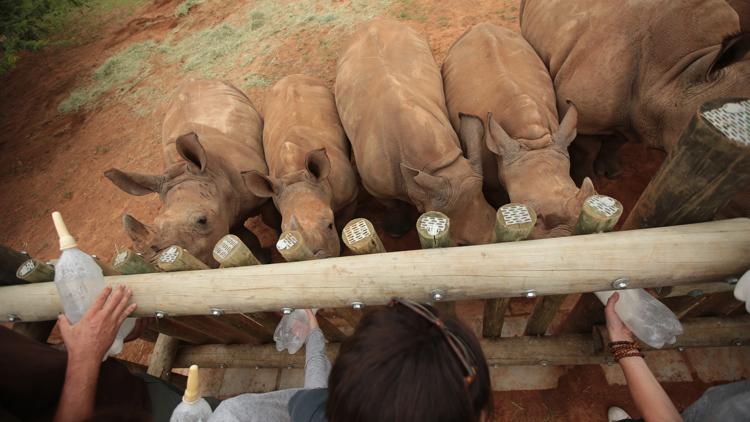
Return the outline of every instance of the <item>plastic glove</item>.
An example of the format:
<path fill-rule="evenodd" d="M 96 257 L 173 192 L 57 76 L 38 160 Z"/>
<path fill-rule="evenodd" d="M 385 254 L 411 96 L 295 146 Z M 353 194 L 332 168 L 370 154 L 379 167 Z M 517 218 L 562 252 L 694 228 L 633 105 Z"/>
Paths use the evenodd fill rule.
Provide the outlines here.
<path fill-rule="evenodd" d="M 739 280 L 734 289 L 734 295 L 736 299 L 745 302 L 746 309 L 749 314 L 750 312 L 750 270 L 747 270 L 744 274 Z"/>
<path fill-rule="evenodd" d="M 274 339 L 276 343 L 276 347 L 278 351 L 282 351 L 287 348 L 290 354 L 294 354 L 304 345 L 305 341 L 311 330 L 308 315 L 306 311 L 302 309 L 298 309 L 289 314 L 283 316 L 274 333 Z"/>
<path fill-rule="evenodd" d="M 614 307 L 620 318 L 636 337 L 653 348 L 661 348 L 666 344 L 672 344 L 676 342 L 676 336 L 681 335 L 683 331 L 682 326 L 675 314 L 661 302 L 642 289 L 627 289 L 618 291 L 620 298 Z M 595 293 L 605 306 L 608 299 L 616 291 L 604 291 Z"/>

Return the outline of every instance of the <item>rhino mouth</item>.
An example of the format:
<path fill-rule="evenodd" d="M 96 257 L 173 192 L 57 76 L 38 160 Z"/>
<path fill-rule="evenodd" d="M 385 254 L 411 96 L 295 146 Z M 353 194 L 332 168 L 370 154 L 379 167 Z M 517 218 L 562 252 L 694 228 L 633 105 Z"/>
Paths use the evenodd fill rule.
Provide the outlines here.
<path fill-rule="evenodd" d="M 317 250 L 314 254 L 314 258 L 317 259 L 323 259 L 328 258 L 331 256 L 327 251 L 320 249 L 322 250 Z"/>

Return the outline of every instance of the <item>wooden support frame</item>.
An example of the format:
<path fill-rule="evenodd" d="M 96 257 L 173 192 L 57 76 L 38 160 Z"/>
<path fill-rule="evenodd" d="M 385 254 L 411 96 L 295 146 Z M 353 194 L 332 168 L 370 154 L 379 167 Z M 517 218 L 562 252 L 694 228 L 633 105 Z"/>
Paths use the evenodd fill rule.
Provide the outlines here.
<path fill-rule="evenodd" d="M 447 300 L 482 299 L 504 297 L 526 296 L 531 289 L 539 296 L 545 295 L 612 290 L 612 281 L 628 276 L 630 289 L 705 282 L 738 275 L 750 267 L 750 219 L 742 218 L 682 226 L 487 245 L 419 250 L 237 268 L 105 277 L 109 284 L 124 283 L 133 290 L 133 301 L 139 305 L 135 316 L 152 316 L 158 309 L 172 316 L 210 314 L 212 308 L 221 308 L 227 313 L 277 311 L 281 306 L 299 309 L 346 307 L 355 299 L 367 305 L 385 304 L 394 296 L 420 301 L 429 301 L 432 290 L 443 289 Z M 24 321 L 55 319 L 61 308 L 54 283 L 35 283 L 26 285 L 0 287 L 0 315 L 16 314 Z"/>
<path fill-rule="evenodd" d="M 147 372 L 150 375 L 168 381 L 170 376 L 174 361 L 177 355 L 180 340 L 161 333 L 158 337 L 153 350 L 150 356 Z"/>
<path fill-rule="evenodd" d="M 607 363 L 608 357 L 604 350 L 607 340 L 605 327 L 597 326 L 592 334 L 572 334 L 550 337 L 515 337 L 481 340 L 481 345 L 489 365 L 507 366 L 512 365 L 582 365 Z M 180 350 L 173 365 L 180 368 L 195 364 L 203 368 L 220 367 L 260 367 L 269 368 L 304 367 L 305 355 L 300 353 L 293 355 L 280 353 L 271 345 L 258 346 L 232 345 L 205 345 L 184 348 Z M 675 344 L 667 345 L 664 349 L 730 346 L 736 347 L 738 342 L 742 345 L 750 345 L 750 317 L 729 319 L 705 318 L 683 321 L 684 333 Z M 338 354 L 339 344 L 333 342 L 327 346 L 327 354 L 333 362 Z"/>

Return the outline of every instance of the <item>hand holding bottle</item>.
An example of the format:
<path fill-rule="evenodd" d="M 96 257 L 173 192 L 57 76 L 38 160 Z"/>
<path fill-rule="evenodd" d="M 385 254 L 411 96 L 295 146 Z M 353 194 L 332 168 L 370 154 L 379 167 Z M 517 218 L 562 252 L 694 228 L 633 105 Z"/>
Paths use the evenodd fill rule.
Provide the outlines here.
<path fill-rule="evenodd" d="M 101 362 L 114 340 L 123 322 L 136 308 L 136 304 L 127 305 L 132 295 L 132 291 L 122 286 L 117 286 L 114 290 L 110 287 L 106 287 L 96 298 L 78 323 L 72 324 L 65 315 L 59 315 L 58 322 L 62 337 L 68 352 L 68 360 L 82 362 Z"/>

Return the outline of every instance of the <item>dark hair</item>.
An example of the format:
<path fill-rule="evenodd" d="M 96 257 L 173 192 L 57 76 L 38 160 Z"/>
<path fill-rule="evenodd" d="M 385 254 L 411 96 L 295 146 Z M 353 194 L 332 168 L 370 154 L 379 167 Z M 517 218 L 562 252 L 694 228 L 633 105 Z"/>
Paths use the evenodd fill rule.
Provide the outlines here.
<path fill-rule="evenodd" d="M 467 345 L 477 369 L 477 377 L 468 387 L 464 381 L 465 371 L 440 329 L 424 317 L 400 304 L 368 313 L 362 318 L 354 334 L 343 343 L 330 375 L 328 386 L 329 394 L 326 410 L 327 417 L 332 422 L 360 421 L 365 422 L 418 422 L 425 421 L 454 422 L 479 421 L 483 409 L 491 410 L 491 388 L 488 368 L 479 342 L 470 330 L 454 317 L 442 315 L 431 306 L 426 307 L 444 321 L 446 327 Z"/>

